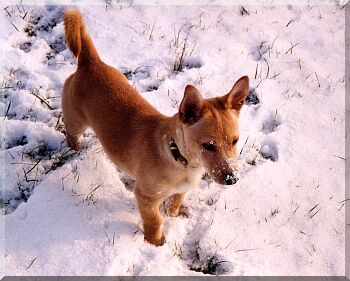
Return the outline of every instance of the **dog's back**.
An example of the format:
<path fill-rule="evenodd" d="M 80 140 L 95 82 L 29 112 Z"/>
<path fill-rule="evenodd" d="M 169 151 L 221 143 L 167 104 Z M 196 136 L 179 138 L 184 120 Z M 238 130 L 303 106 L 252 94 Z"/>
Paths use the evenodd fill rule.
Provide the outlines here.
<path fill-rule="evenodd" d="M 164 117 L 149 104 L 129 83 L 126 77 L 118 70 L 102 62 L 86 29 L 79 11 L 75 9 L 69 8 L 64 12 L 65 33 L 68 46 L 78 60 L 78 70 L 66 80 L 62 96 L 62 106 L 69 145 L 78 150 L 78 142 L 77 137 L 88 127 L 92 127 L 110 158 L 123 169 L 132 174 L 131 166 L 136 166 L 127 163 L 134 162 L 133 158 L 139 157 L 134 149 L 140 145 L 136 140 L 141 142 L 150 137 L 146 132 L 149 125 L 157 126 L 157 122 Z"/>

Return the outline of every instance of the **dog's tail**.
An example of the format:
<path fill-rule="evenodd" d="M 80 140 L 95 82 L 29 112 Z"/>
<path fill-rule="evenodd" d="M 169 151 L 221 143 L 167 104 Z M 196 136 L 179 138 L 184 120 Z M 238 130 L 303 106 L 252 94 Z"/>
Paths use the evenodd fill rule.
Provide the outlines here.
<path fill-rule="evenodd" d="M 92 41 L 89 35 L 86 30 L 84 22 L 80 13 L 77 9 L 73 8 L 67 8 L 64 12 L 65 38 L 69 48 L 78 59 L 78 66 L 87 63 L 93 63 L 99 61 L 100 59 Z"/>

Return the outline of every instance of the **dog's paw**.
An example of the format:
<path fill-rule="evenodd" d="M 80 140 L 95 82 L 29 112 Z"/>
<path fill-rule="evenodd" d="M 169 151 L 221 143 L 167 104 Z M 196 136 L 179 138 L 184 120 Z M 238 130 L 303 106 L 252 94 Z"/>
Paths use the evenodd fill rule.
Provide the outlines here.
<path fill-rule="evenodd" d="M 74 145 L 70 145 L 69 147 L 73 150 L 77 152 L 81 151 L 82 150 L 82 146 L 80 144 L 76 144 Z"/>
<path fill-rule="evenodd" d="M 73 150 L 77 151 L 77 152 L 81 150 L 82 147 L 78 140 L 79 139 L 75 136 L 73 136 L 67 133 L 67 136 L 66 137 L 68 146 Z"/>
<path fill-rule="evenodd" d="M 156 246 L 163 246 L 166 241 L 165 238 L 164 233 L 161 233 L 161 237 L 159 238 L 158 238 L 154 236 L 150 237 L 144 236 L 144 240 L 149 243 Z"/>
<path fill-rule="evenodd" d="M 190 216 L 190 211 L 189 207 L 185 206 L 182 205 L 180 208 L 179 212 L 179 216 L 186 217 L 184 218 L 189 218 Z"/>

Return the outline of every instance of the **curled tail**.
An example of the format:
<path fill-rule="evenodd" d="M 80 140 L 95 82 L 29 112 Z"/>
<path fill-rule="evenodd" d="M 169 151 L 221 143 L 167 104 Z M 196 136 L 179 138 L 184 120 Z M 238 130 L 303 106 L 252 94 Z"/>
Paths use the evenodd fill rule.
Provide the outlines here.
<path fill-rule="evenodd" d="M 90 37 L 86 30 L 84 22 L 80 13 L 77 9 L 73 8 L 67 8 L 64 12 L 65 38 L 69 48 L 78 59 L 78 65 L 85 63 L 92 63 L 96 62 L 100 60 L 98 54 Z"/>

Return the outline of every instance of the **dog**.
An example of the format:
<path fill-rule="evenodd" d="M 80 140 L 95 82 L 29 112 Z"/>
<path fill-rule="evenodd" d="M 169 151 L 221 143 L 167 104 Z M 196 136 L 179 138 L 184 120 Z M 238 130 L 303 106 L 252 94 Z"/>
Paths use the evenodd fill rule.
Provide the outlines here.
<path fill-rule="evenodd" d="M 65 37 L 68 46 L 77 59 L 77 70 L 65 80 L 62 96 L 62 109 L 68 145 L 75 150 L 79 150 L 79 137 L 88 126 L 93 129 L 105 152 L 114 164 L 136 180 L 134 191 L 139 211 L 142 217 L 145 241 L 157 246 L 164 245 L 165 239 L 162 229 L 163 218 L 159 208 L 163 201 L 167 202 L 167 214 L 172 217 L 180 216 L 185 195 L 188 190 L 197 187 L 205 170 L 218 183 L 224 185 L 236 184 L 236 144 L 239 138 L 238 120 L 240 111 L 249 92 L 249 78 L 245 76 L 241 77 L 227 94 L 214 98 L 204 99 L 194 85 L 187 85 L 177 114 L 171 117 L 164 116 L 145 100 L 129 83 L 124 74 L 102 61 L 87 31 L 80 12 L 74 8 L 67 8 L 64 13 Z"/>

